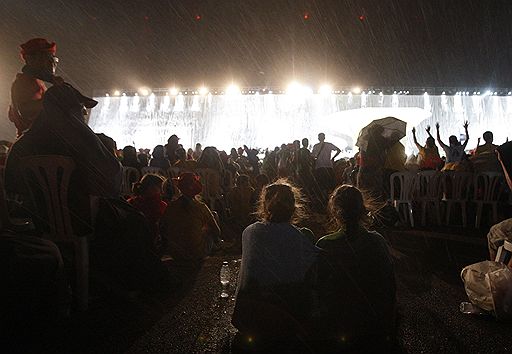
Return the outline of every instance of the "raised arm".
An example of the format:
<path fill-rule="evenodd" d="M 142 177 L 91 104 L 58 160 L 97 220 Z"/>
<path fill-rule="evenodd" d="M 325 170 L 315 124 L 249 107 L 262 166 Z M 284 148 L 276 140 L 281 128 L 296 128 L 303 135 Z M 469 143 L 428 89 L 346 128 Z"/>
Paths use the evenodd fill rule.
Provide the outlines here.
<path fill-rule="evenodd" d="M 340 149 L 336 146 L 333 144 L 332 145 L 332 149 L 336 151 L 336 153 L 332 158 L 331 160 L 334 161 L 337 156 L 341 153 L 341 149 Z"/>
<path fill-rule="evenodd" d="M 448 146 L 442 142 L 441 137 L 440 139 L 440 134 L 439 130 L 440 126 L 439 123 L 436 123 L 437 136 L 437 140 L 441 147 L 444 149 L 448 148 Z"/>
<path fill-rule="evenodd" d="M 465 134 L 466 138 L 464 144 L 462 145 L 464 149 L 465 149 L 468 143 L 469 139 L 468 127 L 469 123 L 467 120 L 464 124 Z"/>
<path fill-rule="evenodd" d="M 418 143 L 417 138 L 415 132 L 416 134 L 416 130 L 413 126 L 412 132 L 413 136 L 413 140 L 415 144 L 419 151 L 420 149 L 420 152 L 423 147 Z"/>

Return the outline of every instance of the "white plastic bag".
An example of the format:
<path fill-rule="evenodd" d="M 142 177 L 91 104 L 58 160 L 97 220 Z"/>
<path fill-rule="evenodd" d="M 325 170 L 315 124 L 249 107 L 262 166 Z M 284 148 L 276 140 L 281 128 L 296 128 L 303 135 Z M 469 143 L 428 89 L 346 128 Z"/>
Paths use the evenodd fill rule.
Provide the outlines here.
<path fill-rule="evenodd" d="M 505 264 L 492 261 L 483 261 L 465 267 L 461 272 L 461 277 L 464 283 L 466 292 L 471 303 L 487 311 L 491 312 L 499 319 L 512 317 L 512 272 Z"/>

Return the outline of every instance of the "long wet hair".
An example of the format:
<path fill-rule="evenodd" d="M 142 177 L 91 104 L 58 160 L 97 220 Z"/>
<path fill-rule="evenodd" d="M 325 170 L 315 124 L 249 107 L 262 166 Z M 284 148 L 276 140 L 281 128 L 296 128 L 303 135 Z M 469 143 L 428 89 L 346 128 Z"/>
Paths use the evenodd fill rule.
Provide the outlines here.
<path fill-rule="evenodd" d="M 267 222 L 272 222 L 279 223 L 283 222 L 296 223 L 303 219 L 306 215 L 306 211 L 302 194 L 298 188 L 285 179 L 280 179 L 275 182 L 263 188 L 257 206 L 256 215 L 260 221 Z"/>
<path fill-rule="evenodd" d="M 330 218 L 330 223 L 334 230 L 344 229 L 345 230 L 356 230 L 362 227 L 368 227 L 371 223 L 371 218 L 368 213 L 375 208 L 367 200 L 359 189 L 354 186 L 345 184 L 337 187 L 331 194 L 328 203 L 328 214 Z"/>

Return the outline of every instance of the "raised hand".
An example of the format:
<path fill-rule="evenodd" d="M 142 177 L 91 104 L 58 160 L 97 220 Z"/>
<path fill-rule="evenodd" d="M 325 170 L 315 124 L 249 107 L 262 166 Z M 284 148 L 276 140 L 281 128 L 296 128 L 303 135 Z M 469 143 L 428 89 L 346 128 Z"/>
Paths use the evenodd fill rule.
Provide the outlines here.
<path fill-rule="evenodd" d="M 463 126 L 466 130 L 467 129 L 469 125 L 469 122 L 467 121 L 466 120 Z"/>
<path fill-rule="evenodd" d="M 480 145 L 481 140 L 480 136 L 477 140 L 477 145 Z"/>
<path fill-rule="evenodd" d="M 416 132 L 416 130 L 414 126 L 412 129 L 412 133 L 415 134 Z"/>
<path fill-rule="evenodd" d="M 436 125 L 436 129 L 439 130 L 440 126 L 440 125 L 437 121 Z"/>
<path fill-rule="evenodd" d="M 426 132 L 429 133 L 430 133 L 431 129 L 430 125 L 429 124 L 426 128 Z"/>

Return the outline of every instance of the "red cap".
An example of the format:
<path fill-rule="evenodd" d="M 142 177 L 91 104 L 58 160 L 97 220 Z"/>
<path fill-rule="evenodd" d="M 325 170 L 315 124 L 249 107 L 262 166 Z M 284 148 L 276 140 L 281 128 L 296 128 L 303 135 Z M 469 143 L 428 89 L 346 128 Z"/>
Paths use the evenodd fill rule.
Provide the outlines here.
<path fill-rule="evenodd" d="M 198 176 L 193 173 L 187 172 L 181 174 L 178 178 L 178 187 L 182 194 L 190 198 L 192 198 L 201 193 L 202 189 L 202 185 Z"/>
<path fill-rule="evenodd" d="M 21 49 L 21 54 L 23 58 L 26 55 L 30 55 L 39 52 L 47 52 L 52 54 L 56 54 L 56 42 L 49 43 L 46 39 L 42 38 L 34 38 L 20 45 Z"/>

